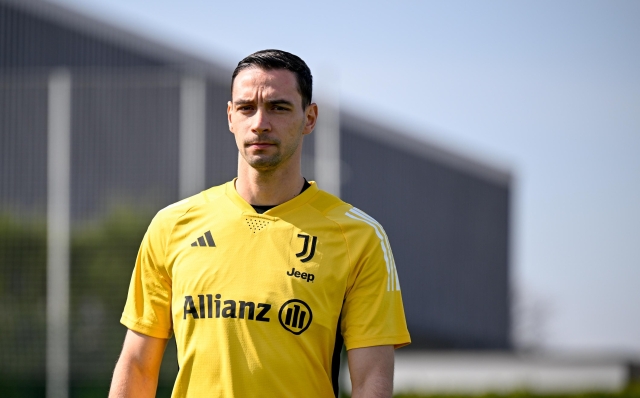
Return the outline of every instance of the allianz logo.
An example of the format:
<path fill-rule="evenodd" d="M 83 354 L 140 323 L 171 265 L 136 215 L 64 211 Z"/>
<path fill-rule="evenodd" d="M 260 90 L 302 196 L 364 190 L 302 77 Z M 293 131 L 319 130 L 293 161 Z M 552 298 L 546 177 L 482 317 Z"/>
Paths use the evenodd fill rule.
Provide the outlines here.
<path fill-rule="evenodd" d="M 184 295 L 183 320 L 224 319 L 239 319 L 262 322 L 270 322 L 272 305 L 267 303 L 258 303 L 251 301 L 229 299 L 224 301 L 221 294 L 201 294 L 197 295 Z M 280 325 L 289 332 L 298 336 L 308 329 L 312 322 L 313 316 L 310 306 L 304 301 L 297 299 L 292 299 L 285 302 L 280 308 L 278 314 Z"/>
<path fill-rule="evenodd" d="M 213 301 L 213 294 L 204 294 L 202 295 L 197 295 L 198 306 L 196 307 L 193 296 L 189 295 L 185 296 L 183 319 L 184 321 L 189 315 L 194 319 L 199 319 L 214 318 L 215 311 L 215 318 L 236 318 L 266 322 L 271 321 L 267 316 L 271 308 L 271 304 L 248 301 L 222 300 L 221 294 L 216 294 Z"/>

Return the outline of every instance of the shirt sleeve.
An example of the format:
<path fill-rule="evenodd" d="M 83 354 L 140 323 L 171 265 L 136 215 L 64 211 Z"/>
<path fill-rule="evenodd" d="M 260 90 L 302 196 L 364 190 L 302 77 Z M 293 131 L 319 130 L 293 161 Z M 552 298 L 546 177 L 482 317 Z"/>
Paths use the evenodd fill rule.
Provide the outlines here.
<path fill-rule="evenodd" d="M 352 267 L 348 282 L 347 290 L 342 312 L 341 330 L 347 350 L 371 346 L 390 345 L 398 348 L 410 343 L 410 337 L 406 324 L 399 281 L 389 241 L 381 225 L 362 211 L 352 208 L 346 215 L 353 220 L 346 229 L 345 234 L 351 257 Z"/>
<path fill-rule="evenodd" d="M 171 279 L 165 268 L 165 249 L 168 231 L 159 213 L 152 221 L 142 241 L 137 257 L 129 288 L 127 300 L 121 319 L 121 323 L 132 330 L 149 336 L 166 339 L 172 337 L 171 302 L 172 292 Z"/>

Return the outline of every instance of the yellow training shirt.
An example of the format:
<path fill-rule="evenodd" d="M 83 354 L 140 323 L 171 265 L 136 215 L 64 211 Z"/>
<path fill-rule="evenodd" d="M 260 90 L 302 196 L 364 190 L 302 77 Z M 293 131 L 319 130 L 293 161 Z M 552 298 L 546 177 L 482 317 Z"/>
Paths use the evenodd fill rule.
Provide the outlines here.
<path fill-rule="evenodd" d="M 342 337 L 347 349 L 383 345 L 403 346 L 410 342 L 405 320 L 398 278 L 389 242 L 382 227 L 370 216 L 318 188 L 315 183 L 294 199 L 259 214 L 237 193 L 233 181 L 210 189 L 161 210 L 154 218 L 141 244 L 121 322 L 130 329 L 146 335 L 166 339 L 175 334 L 180 368 L 172 397 L 335 397 Z"/>

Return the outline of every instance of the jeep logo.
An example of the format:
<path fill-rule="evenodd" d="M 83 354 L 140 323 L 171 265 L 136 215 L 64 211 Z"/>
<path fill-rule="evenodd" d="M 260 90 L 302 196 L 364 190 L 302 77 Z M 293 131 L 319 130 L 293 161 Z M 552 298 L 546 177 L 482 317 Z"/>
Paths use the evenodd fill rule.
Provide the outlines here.
<path fill-rule="evenodd" d="M 312 312 L 309 306 L 304 301 L 297 299 L 291 299 L 282 305 L 279 311 L 279 320 L 281 325 L 288 331 L 295 335 L 299 335 L 305 331 L 310 325 L 312 321 Z"/>
<path fill-rule="evenodd" d="M 313 282 L 315 278 L 314 274 L 304 272 L 296 271 L 295 266 L 291 271 L 286 273 L 288 276 L 292 276 L 296 278 L 300 278 L 307 281 L 308 282 Z"/>

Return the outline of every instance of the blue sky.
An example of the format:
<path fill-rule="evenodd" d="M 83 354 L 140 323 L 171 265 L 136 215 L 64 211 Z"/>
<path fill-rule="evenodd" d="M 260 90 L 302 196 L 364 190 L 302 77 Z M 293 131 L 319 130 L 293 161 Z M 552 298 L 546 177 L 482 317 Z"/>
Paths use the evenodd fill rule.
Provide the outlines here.
<path fill-rule="evenodd" d="M 514 281 L 529 297 L 543 305 L 545 316 L 543 346 L 551 350 L 610 351 L 640 354 L 640 22 L 640 2 L 634 1 L 393 1 L 258 2 L 215 2 L 199 0 L 55 0 L 114 24 L 231 67 L 250 52 L 266 48 L 280 48 L 300 55 L 317 75 L 317 88 L 337 82 L 342 106 L 354 112 L 509 170 L 515 175 L 513 254 Z"/>

